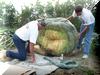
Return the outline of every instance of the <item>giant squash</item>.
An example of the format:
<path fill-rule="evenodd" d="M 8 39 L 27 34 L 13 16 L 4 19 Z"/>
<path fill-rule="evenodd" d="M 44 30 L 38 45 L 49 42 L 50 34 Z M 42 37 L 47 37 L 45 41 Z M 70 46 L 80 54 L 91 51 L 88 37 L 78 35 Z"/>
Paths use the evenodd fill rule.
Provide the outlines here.
<path fill-rule="evenodd" d="M 40 31 L 37 41 L 37 43 L 41 45 L 41 50 L 46 53 L 46 52 L 52 55 L 58 56 L 62 54 L 68 53 L 74 51 L 72 50 L 76 47 L 77 41 L 77 31 L 74 25 L 68 20 L 64 18 L 48 18 L 43 20 L 45 21 L 47 25 L 46 28 Z M 42 54 L 40 50 L 36 50 L 36 52 Z"/>

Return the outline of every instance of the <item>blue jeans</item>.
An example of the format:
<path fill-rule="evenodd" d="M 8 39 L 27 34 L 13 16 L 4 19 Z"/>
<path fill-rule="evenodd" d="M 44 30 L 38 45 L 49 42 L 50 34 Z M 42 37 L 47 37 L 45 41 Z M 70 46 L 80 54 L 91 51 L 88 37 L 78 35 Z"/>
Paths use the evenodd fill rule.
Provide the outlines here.
<path fill-rule="evenodd" d="M 13 41 L 18 50 L 18 54 L 16 51 L 16 53 L 12 51 L 7 51 L 6 54 L 8 57 L 18 59 L 22 61 L 26 59 L 27 52 L 26 49 L 26 45 L 25 47 L 26 43 L 26 42 L 22 40 L 15 34 L 14 33 L 13 40 Z"/>
<path fill-rule="evenodd" d="M 80 35 L 79 41 L 77 47 L 78 49 L 81 48 L 82 43 L 83 39 L 84 38 L 84 44 L 83 49 L 83 53 L 88 55 L 89 53 L 89 52 L 91 45 L 91 41 L 92 35 L 94 28 L 95 23 L 94 23 L 90 25 L 89 24 L 89 28 L 84 37 L 82 35 L 81 37 Z M 80 33 L 84 28 L 86 26 L 82 25 L 81 25 L 80 29 Z"/>

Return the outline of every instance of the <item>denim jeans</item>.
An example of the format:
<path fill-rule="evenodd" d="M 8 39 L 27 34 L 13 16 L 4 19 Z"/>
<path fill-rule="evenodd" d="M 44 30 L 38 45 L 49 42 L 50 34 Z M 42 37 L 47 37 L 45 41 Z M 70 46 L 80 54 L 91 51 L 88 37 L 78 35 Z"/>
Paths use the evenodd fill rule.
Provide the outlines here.
<path fill-rule="evenodd" d="M 27 53 L 26 48 L 25 44 L 26 46 L 26 42 L 22 40 L 15 34 L 14 33 L 13 40 L 13 41 L 18 50 L 18 52 L 14 53 L 16 52 L 11 51 L 7 51 L 6 54 L 8 57 L 18 59 L 22 61 L 26 59 L 26 55 Z"/>
<path fill-rule="evenodd" d="M 90 46 L 91 48 L 91 44 L 92 40 L 91 42 L 92 35 L 94 28 L 95 23 L 94 23 L 90 25 L 89 24 L 89 29 L 86 33 L 84 37 L 82 35 L 81 37 L 80 35 L 79 41 L 77 47 L 78 49 L 81 48 L 82 43 L 83 39 L 84 38 L 84 44 L 83 49 L 83 53 L 88 55 L 89 54 Z M 80 29 L 80 33 L 84 28 L 86 26 L 82 25 L 81 25 Z"/>

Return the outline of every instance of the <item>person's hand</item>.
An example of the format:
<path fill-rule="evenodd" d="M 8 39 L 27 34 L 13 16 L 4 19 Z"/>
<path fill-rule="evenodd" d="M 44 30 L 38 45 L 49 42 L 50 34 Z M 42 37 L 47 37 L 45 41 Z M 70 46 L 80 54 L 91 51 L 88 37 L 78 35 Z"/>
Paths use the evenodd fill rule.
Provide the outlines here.
<path fill-rule="evenodd" d="M 32 57 L 31 58 L 31 62 L 34 63 L 35 61 L 35 57 L 34 53 L 30 52 L 32 53 L 28 53 L 28 56 Z"/>
<path fill-rule="evenodd" d="M 35 61 L 35 57 L 34 53 L 31 57 L 32 63 L 36 62 Z"/>
<path fill-rule="evenodd" d="M 78 33 L 78 38 L 80 38 L 80 33 Z"/>
<path fill-rule="evenodd" d="M 78 33 L 78 40 L 81 36 L 81 33 Z"/>
<path fill-rule="evenodd" d="M 36 49 L 40 49 L 40 46 L 38 45 L 34 45 L 35 50 Z"/>
<path fill-rule="evenodd" d="M 80 33 L 77 33 L 76 40 L 78 40 L 79 42 L 80 37 Z"/>

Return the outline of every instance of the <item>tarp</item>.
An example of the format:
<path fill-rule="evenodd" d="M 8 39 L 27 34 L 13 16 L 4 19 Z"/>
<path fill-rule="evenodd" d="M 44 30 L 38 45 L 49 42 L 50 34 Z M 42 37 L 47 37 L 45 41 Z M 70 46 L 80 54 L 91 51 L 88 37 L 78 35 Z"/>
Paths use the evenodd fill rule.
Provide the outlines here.
<path fill-rule="evenodd" d="M 44 75 L 49 74 L 57 69 L 58 67 L 52 64 L 47 60 L 44 59 L 44 56 L 37 54 L 35 54 L 35 58 L 36 60 L 33 64 L 31 61 L 30 57 L 26 57 L 29 58 L 25 61 L 20 61 L 16 59 L 14 59 L 10 61 L 4 62 L 8 64 L 9 64 L 23 67 L 31 69 L 34 69 L 35 70 L 37 75 Z M 2 71 L 1 69 L 0 71 Z M 1 67 L 1 66 L 0 65 L 0 67 Z"/>

